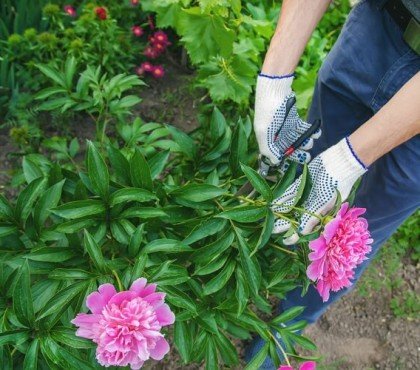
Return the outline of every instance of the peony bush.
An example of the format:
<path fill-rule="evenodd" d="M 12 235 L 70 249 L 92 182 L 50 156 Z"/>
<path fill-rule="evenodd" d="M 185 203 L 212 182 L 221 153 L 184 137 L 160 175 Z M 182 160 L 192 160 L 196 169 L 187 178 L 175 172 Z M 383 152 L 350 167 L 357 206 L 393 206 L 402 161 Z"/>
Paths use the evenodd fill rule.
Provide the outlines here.
<path fill-rule="evenodd" d="M 266 182 L 256 171 L 256 154 L 249 117 L 230 124 L 216 108 L 209 119 L 203 119 L 201 128 L 188 135 L 171 126 L 137 120 L 131 125 L 118 125 L 116 137 L 104 139 L 100 146 L 88 141 L 84 165 L 65 162 L 53 162 L 39 154 L 27 155 L 22 162 L 22 175 L 26 183 L 18 195 L 10 199 L 0 194 L 0 362 L 3 368 L 48 369 L 97 369 L 103 366 L 128 366 L 137 370 L 147 361 L 162 360 L 168 351 L 177 351 L 183 363 L 205 363 L 206 369 L 219 369 L 223 367 L 243 367 L 233 340 L 246 340 L 256 333 L 268 342 L 247 369 L 257 369 L 267 355 L 272 355 L 277 366 L 281 366 L 276 349 L 279 344 L 272 334 L 275 329 L 284 339 L 285 347 L 281 349 L 290 359 L 314 360 L 300 355 L 293 343 L 309 350 L 316 350 L 315 343 L 298 333 L 305 327 L 305 322 L 288 323 L 302 312 L 303 307 L 296 307 L 270 319 L 273 298 L 282 299 L 287 292 L 299 286 L 305 292 L 313 279 L 324 299 L 328 292 L 348 285 L 352 270 L 364 257 L 369 248 L 370 239 L 360 211 L 339 203 L 311 235 L 301 236 L 294 249 L 281 244 L 283 236 L 271 235 L 275 217 L 270 206 L 272 200 L 281 195 L 297 176 L 297 166 L 291 165 L 285 174 Z M 310 185 L 309 181 L 302 181 L 297 202 L 280 216 L 296 220 Z M 249 179 L 257 191 L 257 197 L 235 196 L 236 192 Z M 337 253 L 340 248 L 348 248 L 342 259 Z"/>

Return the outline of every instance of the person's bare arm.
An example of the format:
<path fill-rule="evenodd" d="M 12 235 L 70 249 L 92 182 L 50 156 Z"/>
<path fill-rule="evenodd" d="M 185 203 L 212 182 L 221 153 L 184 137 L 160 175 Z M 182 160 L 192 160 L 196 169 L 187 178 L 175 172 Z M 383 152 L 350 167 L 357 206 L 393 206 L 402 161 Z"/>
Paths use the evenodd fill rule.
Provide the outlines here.
<path fill-rule="evenodd" d="M 352 134 L 349 139 L 355 151 L 359 157 L 366 165 L 370 165 L 376 160 L 394 148 L 420 133 L 420 71 L 407 82 L 387 104 L 383 106 L 381 110 Z"/>
<path fill-rule="evenodd" d="M 320 19 L 326 11 L 332 0 L 283 0 L 280 18 L 274 35 L 271 42 L 263 64 L 262 73 L 270 75 L 285 75 L 293 73 L 296 67 L 308 41 Z"/>

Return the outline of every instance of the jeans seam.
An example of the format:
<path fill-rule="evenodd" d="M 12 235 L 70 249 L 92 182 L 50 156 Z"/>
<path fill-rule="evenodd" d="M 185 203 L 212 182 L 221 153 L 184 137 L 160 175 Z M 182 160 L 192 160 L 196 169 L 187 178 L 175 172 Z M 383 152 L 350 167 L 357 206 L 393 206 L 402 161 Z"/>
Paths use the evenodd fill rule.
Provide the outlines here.
<path fill-rule="evenodd" d="M 411 53 L 411 50 L 409 50 L 399 57 L 385 73 L 380 82 L 377 88 L 376 88 L 372 98 L 369 104 L 371 108 L 375 109 L 376 103 L 377 105 L 377 100 L 379 93 L 379 92 L 389 77 L 397 68 L 399 64 L 399 62 L 409 54 Z"/>

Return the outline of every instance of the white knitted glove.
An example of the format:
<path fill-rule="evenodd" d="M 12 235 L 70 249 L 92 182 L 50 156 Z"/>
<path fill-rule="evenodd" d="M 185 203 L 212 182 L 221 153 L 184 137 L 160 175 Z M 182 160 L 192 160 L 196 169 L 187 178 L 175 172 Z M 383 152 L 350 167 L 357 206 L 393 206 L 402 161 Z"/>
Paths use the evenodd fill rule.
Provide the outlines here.
<path fill-rule="evenodd" d="M 291 87 L 293 80 L 293 75 L 281 76 L 271 76 L 259 74 L 257 81 L 256 91 L 255 108 L 254 129 L 259 146 L 260 154 L 269 158 L 273 165 L 279 164 L 285 152 L 303 133 L 307 131 L 310 125 L 299 117 L 295 103 L 296 99 Z M 318 130 L 288 157 L 293 161 L 301 163 L 309 162 L 311 155 L 306 151 L 313 147 L 313 141 L 321 135 L 321 130 Z"/>
<path fill-rule="evenodd" d="M 352 148 L 348 138 L 344 138 L 337 144 L 331 147 L 313 159 L 308 166 L 308 173 L 312 182 L 312 187 L 307 199 L 305 201 L 302 208 L 308 211 L 308 213 L 304 213 L 301 217 L 298 231 L 303 235 L 309 234 L 318 223 L 319 219 L 315 215 L 322 216 L 326 214 L 334 207 L 337 197 L 337 192 L 340 193 L 342 201 L 346 200 L 350 193 L 357 179 L 367 171 L 366 167 L 357 156 Z M 291 206 L 295 204 L 295 199 L 299 186 L 302 177 L 300 176 L 285 192 L 282 196 L 273 201 L 272 208 L 274 212 L 287 212 Z M 280 218 L 275 221 L 273 233 L 282 233 L 290 228 L 290 223 L 286 220 Z M 284 240 L 285 244 L 295 244 L 299 238 L 296 233 Z"/>

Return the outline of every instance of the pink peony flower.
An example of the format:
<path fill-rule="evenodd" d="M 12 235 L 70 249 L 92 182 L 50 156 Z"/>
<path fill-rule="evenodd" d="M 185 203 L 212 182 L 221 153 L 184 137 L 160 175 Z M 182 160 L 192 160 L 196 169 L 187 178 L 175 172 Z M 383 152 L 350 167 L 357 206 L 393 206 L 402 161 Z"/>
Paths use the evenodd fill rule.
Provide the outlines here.
<path fill-rule="evenodd" d="M 324 231 L 319 238 L 310 242 L 309 246 L 312 251 L 309 255 L 309 260 L 312 261 L 307 270 L 307 275 L 311 280 L 316 281 L 316 287 L 325 303 L 329 298 L 330 291 L 337 291 L 341 289 L 352 285 L 351 279 L 354 277 L 354 268 L 363 261 L 367 259 L 366 255 L 372 250 L 370 245 L 373 241 L 370 236 L 367 220 L 359 217 L 367 211 L 363 208 L 349 208 L 349 203 L 343 203 L 335 218 L 326 224 Z"/>
<path fill-rule="evenodd" d="M 309 361 L 305 362 L 301 365 L 300 364 L 299 370 L 316 370 L 316 363 L 313 361 Z M 292 370 L 294 369 L 290 366 L 286 365 L 281 365 L 278 370 Z"/>
<path fill-rule="evenodd" d="M 132 33 L 137 37 L 141 37 L 144 33 L 144 31 L 142 27 L 134 25 L 131 29 L 132 29 Z"/>
<path fill-rule="evenodd" d="M 95 10 L 95 12 L 97 16 L 100 20 L 106 20 L 107 18 L 107 10 L 103 7 L 97 7 Z"/>
<path fill-rule="evenodd" d="M 78 327 L 76 335 L 82 337 L 90 339 L 97 344 L 96 357 L 101 366 L 131 366 L 131 369 L 140 369 L 145 361 L 149 359 L 161 360 L 169 351 L 169 345 L 161 332 L 162 327 L 173 324 L 175 317 L 168 305 L 164 303 L 165 293 L 156 292 L 156 284 L 148 284 L 146 278 L 140 278 L 135 281 L 128 291 L 117 292 L 112 284 L 104 284 L 98 287 L 98 292 L 93 292 L 87 297 L 86 304 L 92 313 L 80 313 L 71 322 Z"/>
<path fill-rule="evenodd" d="M 68 14 L 68 15 L 72 17 L 76 17 L 77 14 L 75 9 L 74 7 L 70 5 L 66 5 L 65 7 L 64 5 L 64 12 Z"/>
<path fill-rule="evenodd" d="M 150 38 L 150 42 L 154 45 L 159 44 L 165 47 L 168 45 L 170 45 L 167 34 L 163 31 L 159 30 L 160 31 L 156 31 Z"/>
<path fill-rule="evenodd" d="M 133 6 L 137 6 L 139 4 L 139 0 L 131 0 L 131 5 Z"/>
<path fill-rule="evenodd" d="M 154 66 L 153 70 L 151 72 L 153 76 L 153 77 L 158 78 L 162 78 L 164 76 L 165 72 L 163 66 L 159 65 L 158 66 Z"/>

